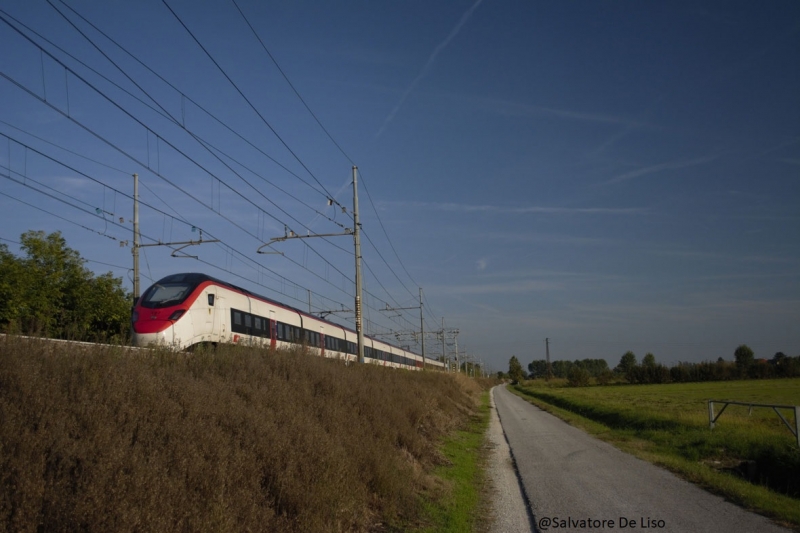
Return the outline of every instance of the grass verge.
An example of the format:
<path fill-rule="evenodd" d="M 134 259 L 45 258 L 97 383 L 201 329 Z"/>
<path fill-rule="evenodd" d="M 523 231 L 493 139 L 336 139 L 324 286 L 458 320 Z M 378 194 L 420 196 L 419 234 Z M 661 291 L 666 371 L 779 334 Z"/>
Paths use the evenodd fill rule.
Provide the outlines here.
<path fill-rule="evenodd" d="M 687 446 L 697 449 L 714 449 L 723 454 L 727 452 L 718 448 L 719 443 L 708 444 L 708 440 L 715 439 L 722 431 L 714 433 L 705 428 L 696 428 L 665 416 L 654 419 L 654 427 L 640 427 L 626 426 L 624 408 L 613 416 L 612 409 L 602 403 L 603 388 L 593 387 L 591 392 L 583 391 L 576 394 L 592 394 L 593 406 L 570 397 L 573 393 L 569 388 L 557 391 L 552 388 L 537 390 L 530 387 L 515 386 L 508 389 L 513 393 L 569 423 L 613 445 L 623 451 L 665 468 L 685 479 L 744 508 L 764 515 L 788 527 L 800 532 L 800 503 L 798 499 L 749 482 L 731 473 L 733 469 L 722 470 L 713 455 L 685 457 L 684 451 Z M 624 394 L 624 391 L 614 390 L 611 394 Z M 637 403 L 630 397 L 628 405 Z"/>
<path fill-rule="evenodd" d="M 467 428 L 445 439 L 441 451 L 450 464 L 437 467 L 432 474 L 443 482 L 438 491 L 424 495 L 422 503 L 424 526 L 413 531 L 420 533 L 462 533 L 480 529 L 485 513 L 480 512 L 487 506 L 483 467 L 486 451 L 484 441 L 490 415 L 488 390 L 481 394 L 481 402 L 478 412 L 472 418 Z"/>

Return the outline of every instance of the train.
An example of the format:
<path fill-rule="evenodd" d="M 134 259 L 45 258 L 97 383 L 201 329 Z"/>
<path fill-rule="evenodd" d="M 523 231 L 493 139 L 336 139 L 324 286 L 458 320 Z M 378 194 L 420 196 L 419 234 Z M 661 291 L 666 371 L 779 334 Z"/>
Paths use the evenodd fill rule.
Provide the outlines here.
<path fill-rule="evenodd" d="M 358 361 L 357 332 L 350 329 L 202 273 L 180 273 L 166 276 L 148 288 L 136 302 L 132 314 L 132 329 L 133 345 L 142 347 L 157 345 L 167 346 L 177 350 L 186 350 L 201 344 L 214 345 L 226 343 L 267 346 L 273 349 L 304 345 L 322 356 L 350 361 Z M 364 340 L 364 357 L 366 362 L 394 368 L 440 370 L 445 370 L 444 363 L 365 335 Z"/>

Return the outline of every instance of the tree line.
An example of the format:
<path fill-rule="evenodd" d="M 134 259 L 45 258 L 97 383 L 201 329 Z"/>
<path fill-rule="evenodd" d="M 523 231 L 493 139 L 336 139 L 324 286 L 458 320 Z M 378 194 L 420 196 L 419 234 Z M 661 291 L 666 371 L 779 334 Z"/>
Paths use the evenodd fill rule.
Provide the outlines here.
<path fill-rule="evenodd" d="M 734 352 L 734 359 L 728 362 L 721 357 L 716 361 L 692 362 L 680 362 L 670 367 L 657 362 L 653 353 L 647 353 L 640 362 L 631 350 L 623 354 L 618 365 L 612 371 L 604 359 L 587 359 L 571 361 L 552 361 L 549 369 L 546 360 L 534 360 L 528 366 L 530 379 L 553 377 L 567 379 L 569 385 L 576 386 L 588 385 L 592 377 L 600 385 L 622 380 L 635 384 L 711 381 L 789 377 L 800 377 L 800 356 L 792 357 L 780 352 L 776 353 L 771 359 L 756 359 L 753 351 L 748 345 L 740 345 Z"/>
<path fill-rule="evenodd" d="M 84 266 L 86 262 L 78 252 L 68 247 L 60 232 L 46 234 L 42 231 L 28 231 L 20 237 L 22 256 L 17 256 L 10 252 L 7 245 L 0 243 L 0 332 L 95 342 L 127 342 L 130 335 L 131 294 L 122 287 L 122 279 L 114 277 L 111 273 L 96 275 Z"/>

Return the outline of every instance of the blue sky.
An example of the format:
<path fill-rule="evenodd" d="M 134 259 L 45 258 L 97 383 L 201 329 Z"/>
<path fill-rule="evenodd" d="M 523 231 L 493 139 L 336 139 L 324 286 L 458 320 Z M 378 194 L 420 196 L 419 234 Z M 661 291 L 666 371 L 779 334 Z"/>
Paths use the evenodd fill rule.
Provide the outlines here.
<path fill-rule="evenodd" d="M 255 250 L 288 227 L 299 233 L 338 233 L 353 222 L 328 197 L 351 209 L 351 165 L 359 166 L 368 325 L 373 333 L 407 332 L 419 327 L 418 310 L 386 312 L 385 307 L 414 307 L 420 286 L 425 294 L 426 329 L 458 328 L 458 348 L 500 370 L 514 354 L 524 363 L 543 358 L 548 337 L 552 359 L 604 358 L 614 367 L 626 349 L 668 363 L 732 357 L 736 346 L 747 342 L 759 357 L 800 353 L 800 6 L 796 1 L 740 2 L 505 2 L 488 0 L 436 2 L 170 1 L 37 1 L 0 3 L 0 73 L 0 236 L 12 251 L 24 230 L 60 231 L 96 272 L 112 271 L 130 286 L 131 234 L 133 172 L 140 174 L 144 243 L 197 240 L 201 231 L 221 241 L 183 250 L 199 259 L 173 258 L 167 246 L 142 249 L 143 285 L 177 271 L 203 271 L 296 306 L 317 311 L 352 307 L 353 254 L 350 237 L 288 241 L 272 247 L 285 255 L 258 255 Z"/>

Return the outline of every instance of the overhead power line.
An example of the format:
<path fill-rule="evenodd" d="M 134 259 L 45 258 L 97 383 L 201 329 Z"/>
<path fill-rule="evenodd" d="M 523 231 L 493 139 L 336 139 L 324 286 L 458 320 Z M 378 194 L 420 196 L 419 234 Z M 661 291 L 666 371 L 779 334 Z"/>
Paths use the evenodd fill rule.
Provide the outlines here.
<path fill-rule="evenodd" d="M 352 165 L 356 165 L 355 161 L 350 157 L 322 123 L 290 80 L 246 16 L 239 6 L 236 0 L 232 0 L 234 5 L 251 31 L 258 41 L 264 51 L 273 63 L 291 89 L 318 125 L 340 152 Z M 408 271 L 399 256 L 391 240 L 373 201 L 370 193 L 363 178 L 362 172 L 362 184 L 384 235 L 398 262 L 401 266 L 408 277 L 415 286 L 419 286 Z M 389 263 L 382 255 L 377 247 L 369 237 L 368 232 L 364 231 L 364 235 L 395 277 L 411 296 L 414 296 L 412 292 L 394 271 Z"/>
<path fill-rule="evenodd" d="M 333 200 L 332 196 L 325 187 L 314 174 L 284 140 L 243 92 L 205 47 L 178 15 L 169 5 L 166 0 L 162 0 L 162 2 L 200 48 L 229 82 L 262 121 L 270 130 L 296 160 L 317 183 L 328 196 L 328 198 Z"/>
<path fill-rule="evenodd" d="M 164 136 L 157 133 L 150 127 L 127 111 L 97 88 L 92 84 L 65 65 L 60 61 L 43 49 L 29 38 L 23 34 L 19 33 L 45 53 L 63 68 L 74 76 L 83 83 L 92 89 L 111 103 L 130 118 L 143 127 L 147 131 L 152 132 L 156 137 L 157 141 L 160 140 L 164 142 L 187 160 L 193 163 L 203 170 L 219 183 L 224 184 L 228 189 L 232 188 L 220 178 L 198 163 L 186 153 L 176 148 L 174 144 L 167 140 Z M 71 117 L 70 117 L 68 112 L 66 116 L 73 122 L 103 142 L 104 142 L 133 161 L 149 169 L 149 166 L 135 158 L 123 150 L 121 150 L 109 140 L 98 135 L 92 130 Z M 214 211 L 213 206 L 209 206 L 180 187 L 177 186 L 159 172 L 150 169 L 153 173 L 155 175 L 181 192 L 210 210 Z M 25 87 L 9 76 L 4 75 L 5 78 L 16 85 L 20 88 L 41 101 L 56 111 L 64 115 L 65 113 L 54 106 L 44 98 L 40 97 Z M 243 231 L 252 237 L 258 240 L 258 238 L 244 228 L 237 224 L 233 223 L 230 219 L 218 211 L 217 214 L 239 229 Z M 370 273 L 376 280 L 381 287 L 392 300 L 394 300 L 387 288 L 383 285 L 375 272 L 370 268 Z M 164 110 L 164 112 L 160 114 L 176 125 L 181 126 L 175 117 L 172 116 Z M 184 127 L 183 129 L 192 136 L 202 145 L 208 150 L 210 145 L 206 146 L 208 144 L 197 136 L 194 135 Z M 382 255 L 374 243 L 368 237 L 369 243 L 377 250 L 379 257 L 388 265 L 391 271 L 391 266 Z M 307 270 L 324 281 L 330 283 L 328 280 L 309 270 L 304 266 L 294 261 L 296 265 Z M 347 276 L 345 275 L 333 265 L 326 261 L 327 264 L 332 267 L 343 276 L 347 280 Z M 260 211 L 278 221 L 278 219 L 269 213 L 258 208 Z M 401 281 L 398 275 L 392 270 L 393 273 L 400 283 L 403 284 L 402 279 Z M 155 111 L 152 107 L 145 103 L 140 99 L 137 98 L 137 100 Z M 231 171 L 238 175 L 229 165 L 226 165 Z M 377 300 L 381 300 L 381 299 L 371 294 L 369 295 Z M 169 215 L 160 210 L 157 210 L 172 218 L 175 218 L 171 215 Z M 242 176 L 238 176 L 246 182 L 248 182 Z M 11 26 L 5 18 L 4 21 Z M 185 219 L 181 222 L 188 223 Z M 292 216 L 287 214 L 290 218 L 294 218 Z M 311 250 L 318 254 L 316 250 Z M 131 93 L 126 91 L 128 95 Z M 152 97 L 148 96 L 152 101 Z M 262 268 L 260 264 L 258 268 Z M 406 286 L 406 290 L 410 291 Z M 375 207 L 373 202 L 373 209 Z M 74 60 L 74 56 L 71 56 Z M 85 63 L 82 63 L 85 67 Z M 79 153 L 74 155 L 80 155 Z M 90 160 L 92 158 L 86 158 Z M 225 155 L 227 157 L 231 157 L 226 155 Z M 232 159 L 232 161 L 236 161 Z M 325 190 L 326 194 L 327 190 Z"/>

